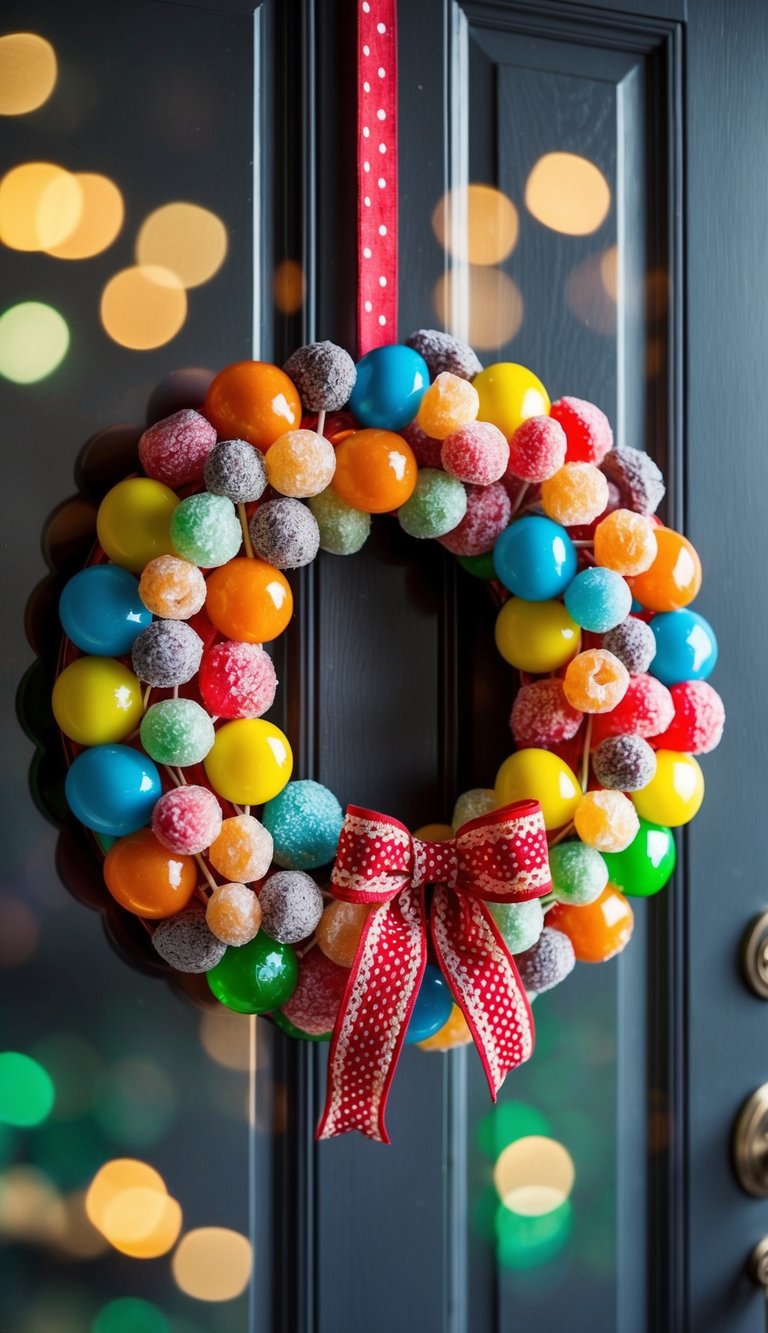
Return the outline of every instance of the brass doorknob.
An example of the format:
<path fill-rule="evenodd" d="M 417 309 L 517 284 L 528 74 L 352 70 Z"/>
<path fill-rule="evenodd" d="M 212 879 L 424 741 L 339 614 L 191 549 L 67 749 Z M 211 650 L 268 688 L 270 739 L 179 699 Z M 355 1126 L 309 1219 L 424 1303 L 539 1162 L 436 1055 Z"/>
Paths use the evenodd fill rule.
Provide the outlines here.
<path fill-rule="evenodd" d="M 750 1194 L 759 1197 L 768 1197 L 768 1084 L 764 1084 L 749 1097 L 740 1110 L 734 1127 L 733 1146 L 733 1156 L 735 1173 L 744 1190 Z"/>

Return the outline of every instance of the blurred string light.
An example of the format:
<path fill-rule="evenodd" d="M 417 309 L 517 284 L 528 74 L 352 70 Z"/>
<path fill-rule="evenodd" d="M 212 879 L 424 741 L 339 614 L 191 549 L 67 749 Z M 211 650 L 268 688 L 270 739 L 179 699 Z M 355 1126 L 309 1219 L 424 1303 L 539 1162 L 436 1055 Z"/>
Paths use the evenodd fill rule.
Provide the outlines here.
<path fill-rule="evenodd" d="M 103 252 L 113 243 L 122 228 L 125 212 L 123 197 L 118 187 L 110 178 L 97 173 L 80 172 L 72 174 L 81 192 L 79 216 L 68 233 L 57 243 L 43 246 L 45 252 L 54 257 L 65 260 L 82 260 Z"/>
<path fill-rule="evenodd" d="M 0 375 L 12 382 L 20 384 L 36 383 L 53 373 L 61 363 L 69 349 L 70 337 L 68 325 L 61 314 L 51 306 L 41 302 L 31 301 L 21 303 L 6 310 L 0 317 Z"/>
<path fill-rule="evenodd" d="M 473 346 L 484 350 L 501 348 L 513 339 L 523 323 L 524 303 L 519 289 L 511 277 L 497 268 L 471 265 L 463 268 L 448 270 L 436 283 L 433 299 L 435 312 L 439 321 L 447 330 L 469 342 Z"/>
<path fill-rule="evenodd" d="M 188 1232 L 182 1239 L 172 1259 L 173 1274 L 178 1287 L 189 1296 L 201 1301 L 216 1302 L 232 1300 L 242 1294 L 249 1284 L 253 1265 L 253 1252 L 251 1243 L 244 1235 L 229 1229 L 217 1227 L 205 1227 Z"/>
<path fill-rule="evenodd" d="M 216 214 L 198 205 L 188 202 L 171 202 L 153 211 L 144 221 L 138 234 L 135 257 L 140 266 L 155 266 L 172 271 L 185 288 L 198 286 L 213 277 L 225 260 L 228 246 L 226 226 Z"/>
<path fill-rule="evenodd" d="M 505 1102 L 497 1102 L 479 1124 L 477 1134 L 478 1146 L 485 1156 L 494 1160 L 511 1143 L 521 1138 L 533 1135 L 549 1135 L 550 1126 L 545 1116 L 535 1106 L 516 1100 Z"/>
<path fill-rule="evenodd" d="M 14 1165 L 0 1176 L 0 1234 L 8 1240 L 42 1244 L 56 1243 L 63 1236 L 66 1224 L 66 1210 L 59 1190 L 46 1173 L 31 1165 Z"/>
<path fill-rule="evenodd" d="M 575 1172 L 572 1158 L 562 1143 L 543 1135 L 528 1135 L 508 1145 L 500 1154 L 496 1161 L 493 1174 L 496 1191 L 505 1208 L 522 1216 L 533 1217 L 548 1213 L 558 1208 L 569 1198 L 574 1182 Z"/>
<path fill-rule="evenodd" d="M 7 1125 L 29 1128 L 39 1125 L 49 1116 L 54 1106 L 55 1092 L 53 1081 L 47 1071 L 36 1061 L 21 1052 L 1 1052 L 0 1057 L 0 1120 Z"/>
<path fill-rule="evenodd" d="M 496 1249 L 498 1261 L 502 1267 L 518 1272 L 532 1269 L 550 1263 L 560 1252 L 571 1232 L 573 1213 L 570 1201 L 566 1200 L 558 1207 L 542 1215 L 532 1216 L 521 1215 L 510 1211 L 502 1205 L 498 1208 L 496 1216 Z"/>
<path fill-rule="evenodd" d="M 100 1309 L 90 1326 L 88 1333 L 169 1333 L 169 1323 L 164 1314 L 154 1303 L 136 1297 L 119 1297 L 109 1302 Z"/>
<path fill-rule="evenodd" d="M 13 116 L 26 114 L 37 109 L 47 101 L 54 89 L 57 79 L 57 62 L 54 48 L 47 40 L 35 33 L 19 32 L 0 36 L 0 114 Z"/>
<path fill-rule="evenodd" d="M 0 181 L 0 239 L 8 247 L 23 251 L 38 251 L 57 246 L 73 233 L 80 221 L 83 210 L 83 190 L 76 176 L 53 163 L 32 161 L 11 168 Z"/>
<path fill-rule="evenodd" d="M 298 261 L 291 259 L 285 259 L 277 264 L 274 274 L 273 283 L 273 291 L 274 303 L 278 311 L 287 315 L 295 314 L 301 309 L 305 296 L 305 285 L 303 268 Z"/>
<path fill-rule="evenodd" d="M 187 315 L 187 300 L 185 288 L 177 275 L 164 267 L 139 265 L 120 271 L 109 280 L 102 294 L 100 311 L 102 323 L 109 336 L 120 345 L 135 350 L 148 350 L 165 344 L 177 334 L 183 325 Z"/>
<path fill-rule="evenodd" d="M 525 188 L 525 203 L 528 210 L 537 220 L 550 229 L 566 235 L 581 236 L 590 234 L 597 230 L 607 216 L 611 202 L 611 191 L 604 175 L 594 163 L 580 155 L 564 152 L 550 152 L 539 158 L 529 174 Z"/>
<path fill-rule="evenodd" d="M 169 1196 L 162 1176 L 150 1165 L 139 1160 L 123 1158 L 109 1161 L 96 1173 L 86 1194 L 85 1206 L 88 1219 L 114 1248 L 132 1258 L 141 1259 L 157 1258 L 172 1249 L 181 1231 L 182 1213 L 178 1202 Z"/>
<path fill-rule="evenodd" d="M 513 203 L 504 193 L 493 187 L 481 184 L 471 184 L 450 190 L 440 198 L 432 213 L 432 228 L 438 242 L 454 259 L 474 265 L 485 266 L 498 265 L 512 252 L 518 239 L 519 223 L 517 211 Z"/>

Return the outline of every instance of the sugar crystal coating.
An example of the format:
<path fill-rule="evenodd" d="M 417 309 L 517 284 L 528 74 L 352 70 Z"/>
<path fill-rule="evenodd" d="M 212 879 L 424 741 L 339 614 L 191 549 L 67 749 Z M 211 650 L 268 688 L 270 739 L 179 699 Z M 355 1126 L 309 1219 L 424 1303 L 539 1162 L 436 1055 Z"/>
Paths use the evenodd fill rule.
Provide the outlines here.
<path fill-rule="evenodd" d="M 272 705 L 276 695 L 277 679 L 272 660 L 261 645 L 227 640 L 207 648 L 202 658 L 198 680 L 202 702 L 212 715 L 228 719 L 261 717 Z"/>
<path fill-rule="evenodd" d="M 559 984 L 575 967 L 575 953 L 571 941 L 563 932 L 545 926 L 537 942 L 528 950 L 518 955 L 515 960 L 523 984 L 526 990 L 537 994 L 550 989 Z"/>
<path fill-rule="evenodd" d="M 282 495 L 295 498 L 306 498 L 320 493 L 330 485 L 336 469 L 336 454 L 333 446 L 327 438 L 311 430 L 301 429 L 288 432 L 276 440 L 269 449 L 265 458 L 267 475 L 270 485 Z"/>
<path fill-rule="evenodd" d="M 288 783 L 279 794 L 266 804 L 263 811 L 263 822 L 273 837 L 275 862 L 286 869 L 301 870 L 313 869 L 327 864 L 335 857 L 343 820 L 343 814 L 340 804 L 332 792 L 321 784 L 311 780 L 296 780 Z"/>
<path fill-rule="evenodd" d="M 656 757 L 654 751 L 645 739 L 636 735 L 627 734 L 604 739 L 592 753 L 592 764 L 594 775 L 602 787 L 626 792 L 640 790 L 650 782 L 656 772 Z"/>
<path fill-rule="evenodd" d="M 238 439 L 219 442 L 206 459 L 204 471 L 204 481 L 209 492 L 224 497 L 235 504 L 252 502 L 260 498 L 267 485 L 267 475 L 263 453 L 246 441 Z"/>
<path fill-rule="evenodd" d="M 172 555 L 161 555 L 150 561 L 144 568 L 139 583 L 139 594 L 144 605 L 154 615 L 167 619 L 186 620 L 195 615 L 203 608 L 206 596 L 206 582 L 200 570 L 195 564 Z"/>
<path fill-rule="evenodd" d="M 260 880 L 267 874 L 273 858 L 273 843 L 272 836 L 259 820 L 248 814 L 241 814 L 223 820 L 219 835 L 210 846 L 208 856 L 211 864 L 218 873 L 232 880 L 247 883 Z"/>
<path fill-rule="evenodd" d="M 609 652 L 603 649 L 588 649 L 574 657 L 567 666 L 563 683 L 566 698 L 572 707 L 588 713 L 603 714 L 615 709 L 626 693 L 630 682 L 629 674 L 623 664 Z"/>
<path fill-rule="evenodd" d="M 469 381 L 482 370 L 482 366 L 473 349 L 465 343 L 449 334 L 438 330 L 421 329 L 412 333 L 406 340 L 406 344 L 420 354 L 427 364 L 432 379 L 441 373 L 448 372 Z"/>
<path fill-rule="evenodd" d="M 370 904 L 352 903 L 336 900 L 326 905 L 316 931 L 318 945 L 326 956 L 339 966 L 346 968 L 352 968 L 361 935 L 370 911 Z"/>
<path fill-rule="evenodd" d="M 564 397 L 551 404 L 550 414 L 563 428 L 567 441 L 567 461 L 582 461 L 599 464 L 613 446 L 613 436 L 610 424 L 604 413 L 595 404 L 573 397 Z"/>
<path fill-rule="evenodd" d="M 550 416 L 534 416 L 526 419 L 514 432 L 509 441 L 509 458 L 507 475 L 527 483 L 539 483 L 550 477 L 564 465 L 566 454 L 566 436 L 560 424 Z"/>
<path fill-rule="evenodd" d="M 143 718 L 140 729 L 141 743 L 146 751 L 156 762 L 171 766 L 185 767 L 202 762 L 213 746 L 215 735 L 210 717 L 200 705 L 191 699 L 178 698 L 164 700 L 150 706 Z"/>
<path fill-rule="evenodd" d="M 576 624 L 591 632 L 602 633 L 610 630 L 625 620 L 631 608 L 632 596 L 628 585 L 622 576 L 611 569 L 595 566 L 584 569 L 578 573 L 565 592 L 564 600 L 566 608 Z"/>
<path fill-rule="evenodd" d="M 370 534 L 371 515 L 349 505 L 330 487 L 318 495 L 310 498 L 309 507 L 318 525 L 320 549 L 336 555 L 350 555 L 360 550 Z"/>
<path fill-rule="evenodd" d="M 293 353 L 282 368 L 296 386 L 305 409 L 314 412 L 325 410 L 331 412 L 339 410 L 349 401 L 356 378 L 356 369 L 354 361 L 347 351 L 328 340 L 303 346 Z"/>
<path fill-rule="evenodd" d="M 539 898 L 519 903 L 489 903 L 489 910 L 511 954 L 517 955 L 531 948 L 541 936 L 544 926 L 544 914 Z"/>
<path fill-rule="evenodd" d="M 465 823 L 482 816 L 488 814 L 496 808 L 495 790 L 491 789 L 482 789 L 476 788 L 464 792 L 457 798 L 454 808 L 451 821 L 454 832 Z"/>
<path fill-rule="evenodd" d="M 605 510 L 608 502 L 608 487 L 606 479 L 602 472 L 592 464 L 584 462 L 567 463 L 541 484 L 541 502 L 546 515 L 564 526 L 589 524 Z"/>
<path fill-rule="evenodd" d="M 167 791 L 157 802 L 153 810 L 151 824 L 152 830 L 159 842 L 170 851 L 186 855 L 196 855 L 207 849 L 220 833 L 222 822 L 221 808 L 214 794 L 207 788 L 191 784 Z"/>
<path fill-rule="evenodd" d="M 633 803 L 621 792 L 614 790 L 601 790 L 584 793 L 574 813 L 575 828 L 583 842 L 599 851 L 608 852 L 620 852 L 628 847 L 639 831 L 639 819 Z"/>
<path fill-rule="evenodd" d="M 170 530 L 171 541 L 177 554 L 202 568 L 214 568 L 225 564 L 237 555 L 242 539 L 240 524 L 232 502 L 223 496 L 203 492 L 191 496 L 181 502 L 173 513 Z"/>
<path fill-rule="evenodd" d="M 209 897 L 206 912 L 206 921 L 212 933 L 227 946 L 240 947 L 250 942 L 258 934 L 262 920 L 262 910 L 259 898 L 254 891 L 241 882 L 234 882 L 218 886 Z"/>
<path fill-rule="evenodd" d="M 543 747 L 560 744 L 576 736 L 583 719 L 583 713 L 569 703 L 561 680 L 554 677 L 540 680 L 521 686 L 514 702 L 510 718 L 510 725 L 516 744 L 520 747 Z"/>
<path fill-rule="evenodd" d="M 422 467 L 419 471 L 414 491 L 409 499 L 398 511 L 398 520 L 403 529 L 410 535 L 417 538 L 434 538 L 442 536 L 456 528 L 466 514 L 467 502 L 466 492 L 462 483 L 445 472 Z"/>
<path fill-rule="evenodd" d="M 339 1007 L 349 976 L 348 970 L 337 965 L 328 958 L 320 948 L 315 947 L 305 953 L 299 964 L 299 980 L 293 995 L 282 1007 L 282 1012 L 296 1028 L 314 1035 L 320 1035 L 333 1029 Z"/>
<path fill-rule="evenodd" d="M 550 870 L 552 878 L 553 892 L 556 899 L 576 905 L 585 905 L 597 899 L 606 887 L 609 877 L 607 865 L 597 850 L 579 841 L 569 841 L 551 847 L 549 851 Z"/>
<path fill-rule="evenodd" d="M 492 551 L 498 538 L 508 525 L 511 517 L 511 502 L 507 492 L 501 482 L 485 487 L 468 486 L 466 490 L 467 498 L 467 508 L 464 518 L 451 532 L 438 539 L 443 546 L 454 554 L 460 556 L 476 556 Z"/>
<path fill-rule="evenodd" d="M 186 683 L 196 674 L 202 657 L 203 643 L 198 634 L 188 625 L 182 621 L 168 620 L 156 620 L 138 635 L 132 646 L 132 661 L 134 672 L 141 680 L 155 688 L 169 688 Z"/>
<path fill-rule="evenodd" d="M 444 439 L 441 454 L 442 463 L 445 470 L 462 482 L 485 487 L 499 481 L 506 471 L 509 459 L 509 444 L 499 428 L 489 422 L 475 421 L 452 432 Z"/>
<path fill-rule="evenodd" d="M 653 523 L 648 517 L 619 507 L 607 515 L 597 524 L 594 536 L 594 555 L 597 564 L 628 576 L 639 574 L 650 568 L 657 554 L 658 546 Z"/>
<path fill-rule="evenodd" d="M 443 440 L 454 431 L 476 420 L 479 407 L 479 396 L 474 386 L 465 379 L 448 372 L 440 372 L 423 395 L 416 420 L 428 437 Z"/>
<path fill-rule="evenodd" d="M 602 472 L 618 489 L 622 506 L 639 514 L 648 515 L 654 514 L 666 492 L 662 472 L 648 455 L 634 448 L 616 447 L 606 454 L 601 464 Z"/>
<path fill-rule="evenodd" d="M 139 455 L 142 466 L 149 477 L 175 488 L 201 479 L 206 459 L 216 443 L 216 430 L 198 411 L 186 408 L 150 426 L 139 439 Z"/>
<path fill-rule="evenodd" d="M 281 943 L 294 943 L 311 937 L 323 913 L 323 899 L 319 889 L 312 878 L 302 871 L 282 870 L 270 876 L 260 890 L 259 899 L 263 915 L 263 928 L 269 937 Z"/>
<path fill-rule="evenodd" d="M 441 455 L 443 439 L 436 439 L 426 434 L 416 420 L 402 429 L 400 433 L 411 448 L 419 468 L 442 469 Z"/>
<path fill-rule="evenodd" d="M 602 646 L 620 660 L 632 675 L 646 672 L 656 654 L 656 639 L 648 623 L 634 616 L 630 616 L 603 636 Z"/>
<path fill-rule="evenodd" d="M 309 508 L 295 498 L 269 500 L 261 505 L 250 520 L 249 531 L 256 555 L 279 569 L 294 569 L 309 564 L 315 557 L 319 548 L 320 534 L 318 523 Z"/>
<path fill-rule="evenodd" d="M 710 753 L 720 742 L 725 724 L 725 711 L 723 702 L 716 690 L 707 681 L 697 680 L 674 684 L 669 688 L 675 715 L 666 730 L 654 738 L 654 746 L 694 755 Z"/>
<path fill-rule="evenodd" d="M 595 721 L 593 732 L 593 744 L 597 745 L 603 737 L 631 733 L 647 738 L 656 737 L 670 725 L 674 716 L 674 704 L 670 690 L 654 677 L 643 673 L 630 676 L 625 694 L 613 709 Z"/>
<path fill-rule="evenodd" d="M 202 908 L 192 907 L 163 920 L 152 931 L 152 945 L 160 956 L 174 969 L 183 973 L 204 973 L 214 968 L 226 952 L 226 944 L 214 936 L 207 924 L 205 912 Z"/>

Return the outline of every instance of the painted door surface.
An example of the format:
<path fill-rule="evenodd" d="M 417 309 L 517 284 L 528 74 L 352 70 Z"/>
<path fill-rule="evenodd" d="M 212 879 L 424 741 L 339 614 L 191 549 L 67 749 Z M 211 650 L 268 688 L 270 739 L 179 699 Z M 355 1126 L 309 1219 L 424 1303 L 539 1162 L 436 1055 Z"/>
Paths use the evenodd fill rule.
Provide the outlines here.
<path fill-rule="evenodd" d="M 80 560 L 97 488 L 46 524 L 47 516 L 74 491 L 73 468 L 87 437 L 106 426 L 131 424 L 107 449 L 137 438 L 151 394 L 173 370 L 216 367 L 250 355 L 278 361 L 315 336 L 354 346 L 353 0 L 276 0 L 262 5 L 125 0 L 63 7 L 48 0 L 6 1 L 0 34 L 35 33 L 53 46 L 59 75 L 38 108 L 3 117 L 1 173 L 34 161 L 109 177 L 122 196 L 123 226 L 94 253 L 62 259 L 55 233 L 14 244 L 0 186 L 2 313 L 34 301 L 53 310 L 69 333 L 33 336 L 21 383 L 0 332 L 4 441 L 3 841 L 0 1050 L 25 1053 L 53 1077 L 57 1100 L 27 1126 L 0 1124 L 0 1327 L 18 1333 L 507 1333 L 524 1326 L 536 1333 L 746 1333 L 761 1326 L 760 1297 L 743 1270 L 752 1247 L 768 1230 L 768 1205 L 741 1192 L 730 1166 L 730 1130 L 742 1100 L 768 1077 L 764 1010 L 739 975 L 739 938 L 764 904 L 762 837 L 766 750 L 761 663 L 767 651 L 764 606 L 765 243 L 768 16 L 760 0 L 626 0 L 620 6 L 564 0 L 400 0 L 400 337 L 421 326 L 451 327 L 475 345 L 484 363 L 511 359 L 532 366 L 552 392 L 593 399 L 610 415 L 618 442 L 649 451 L 668 477 L 664 515 L 700 549 L 706 576 L 699 605 L 721 638 L 716 684 L 730 713 L 724 744 L 706 763 L 707 801 L 680 845 L 680 870 L 664 895 L 639 903 L 629 951 L 601 968 L 584 967 L 536 1003 L 537 1057 L 507 1081 L 495 1122 L 474 1051 L 444 1057 L 406 1048 L 389 1105 L 390 1148 L 350 1137 L 317 1146 L 311 1136 L 323 1102 L 325 1050 L 286 1041 L 266 1023 L 214 1014 L 151 975 L 135 935 L 111 920 L 112 942 L 144 960 L 136 971 L 107 947 L 100 917 L 65 892 L 78 848 L 43 816 L 57 813 L 56 765 L 38 754 L 30 797 L 24 779 L 35 745 L 24 741 L 13 712 L 15 687 L 34 656 L 56 638 L 54 582 L 39 596 L 24 639 L 23 606 L 33 585 Z M 324 557 L 293 579 L 298 613 L 276 657 L 281 688 L 273 716 L 295 745 L 298 775 L 323 781 L 341 800 L 395 813 L 411 827 L 448 819 L 459 791 L 489 785 L 511 745 L 507 719 L 517 684 L 493 649 L 494 608 L 484 589 L 435 543 L 422 550 L 385 519 L 355 559 Z M 154 1166 L 183 1211 L 182 1237 L 213 1227 L 235 1234 L 217 1267 L 231 1282 L 222 1300 L 166 1250 L 144 1263 L 103 1244 L 84 1219 L 83 1195 L 98 1168 L 118 1157 Z M 545 1124 L 576 1165 L 570 1205 L 548 1227 L 499 1222 L 491 1171 L 506 1131 L 498 1125 Z M 144 263 L 179 263 L 178 236 L 190 230 L 191 214 L 172 215 L 169 250 L 141 249 L 147 219 L 178 203 L 206 210 L 189 271 L 143 334 L 111 314 L 103 294 L 116 275 Z M 46 688 L 42 672 L 28 679 L 20 712 L 38 741 L 36 693 Z M 250 1244 L 253 1276 L 237 1266 Z"/>

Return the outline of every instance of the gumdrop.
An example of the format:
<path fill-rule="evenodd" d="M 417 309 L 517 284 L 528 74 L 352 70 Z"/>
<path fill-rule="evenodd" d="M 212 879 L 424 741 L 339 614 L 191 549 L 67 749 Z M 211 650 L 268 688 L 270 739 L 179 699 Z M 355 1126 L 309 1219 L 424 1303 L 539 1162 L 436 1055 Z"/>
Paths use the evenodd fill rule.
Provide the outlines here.
<path fill-rule="evenodd" d="M 415 489 L 409 500 L 398 511 L 398 519 L 401 526 L 409 535 L 418 538 L 434 538 L 442 536 L 456 528 L 464 517 L 467 507 L 467 495 L 462 483 L 445 472 L 431 469 L 420 469 Z"/>
<path fill-rule="evenodd" d="M 625 620 L 631 608 L 632 596 L 628 585 L 622 576 L 611 569 L 595 566 L 582 570 L 572 581 L 565 592 L 564 601 L 571 618 L 582 628 L 595 633 L 602 633 L 610 630 Z"/>
<path fill-rule="evenodd" d="M 634 839 L 639 829 L 639 820 L 634 805 L 622 792 L 613 790 L 588 791 L 582 796 L 574 815 L 574 822 L 577 833 L 584 843 L 602 852 L 619 852 L 625 850 Z"/>
<path fill-rule="evenodd" d="M 350 903 L 339 901 L 333 901 L 326 906 L 317 928 L 317 941 L 324 954 L 341 968 L 352 968 L 361 935 L 370 911 L 370 904 Z"/>
<path fill-rule="evenodd" d="M 444 439 L 441 454 L 442 464 L 446 471 L 459 480 L 469 484 L 485 487 L 499 481 L 505 473 L 509 460 L 509 446 L 505 437 L 497 427 L 488 422 L 477 421 L 454 431 Z"/>
<path fill-rule="evenodd" d="M 573 946 L 568 936 L 549 926 L 545 926 L 536 944 L 515 958 L 522 983 L 527 991 L 538 994 L 553 988 L 565 979 L 575 966 L 575 956 Z"/>
<path fill-rule="evenodd" d="M 329 789 L 312 780 L 297 780 L 288 783 L 279 794 L 266 804 L 263 811 L 263 822 L 274 840 L 274 860 L 285 869 L 302 870 L 317 868 L 330 862 L 335 857 L 343 820 L 343 813 L 339 802 Z"/>
<path fill-rule="evenodd" d="M 205 912 L 202 908 L 191 907 L 158 923 L 151 933 L 152 945 L 163 960 L 176 970 L 183 973 L 201 974 L 211 970 L 222 959 L 227 945 L 215 937 L 207 924 Z"/>
<path fill-rule="evenodd" d="M 206 912 L 206 921 L 212 933 L 227 945 L 236 948 L 249 943 L 258 934 L 262 920 L 262 910 L 259 898 L 254 891 L 241 882 L 222 884 L 214 890 L 208 900 Z"/>
<path fill-rule="evenodd" d="M 725 708 L 719 695 L 707 681 L 698 680 L 678 683 L 671 686 L 670 693 L 675 715 L 666 730 L 654 737 L 654 746 L 694 755 L 711 753 L 721 741 L 725 720 Z"/>
<path fill-rule="evenodd" d="M 455 555 L 467 557 L 476 556 L 492 551 L 498 538 L 509 524 L 511 516 L 511 504 L 509 496 L 503 485 L 498 483 L 485 487 L 468 486 L 466 490 L 467 506 L 464 518 L 451 532 L 438 539 L 443 546 Z"/>
<path fill-rule="evenodd" d="M 296 387 L 305 408 L 312 412 L 326 411 L 331 412 L 337 411 L 348 402 L 355 384 L 356 376 L 355 363 L 347 351 L 328 340 L 302 346 L 293 353 L 283 368 Z"/>
<path fill-rule="evenodd" d="M 330 487 L 318 495 L 310 498 L 309 507 L 318 525 L 320 549 L 332 554 L 343 555 L 354 554 L 361 549 L 370 534 L 371 518 L 369 513 L 356 509 L 349 505 Z"/>
<path fill-rule="evenodd" d="M 554 846 L 549 849 L 549 857 L 553 894 L 558 901 L 579 905 L 585 905 L 597 899 L 606 887 L 609 876 L 607 865 L 598 851 L 580 841 L 569 841 Z"/>
<path fill-rule="evenodd" d="M 149 477 L 174 488 L 201 480 L 206 459 L 216 444 L 216 432 L 212 425 L 198 412 L 188 408 L 177 412 L 149 427 L 139 439 L 139 455 L 142 466 Z"/>
<path fill-rule="evenodd" d="M 303 872 L 283 870 L 271 875 L 264 883 L 259 893 L 259 899 L 263 915 L 263 928 L 270 937 L 282 943 L 294 943 L 311 937 L 323 913 L 323 900 L 320 891 L 312 878 Z"/>
<path fill-rule="evenodd" d="M 273 499 L 261 505 L 250 520 L 249 529 L 255 553 L 264 560 L 279 569 L 292 569 L 307 565 L 314 559 L 319 548 L 320 535 L 317 521 L 309 508 L 297 499 Z"/>
<path fill-rule="evenodd" d="M 211 864 L 218 873 L 231 880 L 247 883 L 261 880 L 267 873 L 273 860 L 273 840 L 268 830 L 253 815 L 243 814 L 230 817 L 223 821 L 219 835 L 209 847 L 208 858 Z"/>
<path fill-rule="evenodd" d="M 221 808 L 215 796 L 209 789 L 195 785 L 186 785 L 167 792 L 158 800 L 153 809 L 151 825 L 153 832 L 160 843 L 170 851 L 188 855 L 198 854 L 207 849 L 220 833 L 222 824 Z"/>
<path fill-rule="evenodd" d="M 150 561 L 143 570 L 139 583 L 139 595 L 145 607 L 154 615 L 165 619 L 186 620 L 195 615 L 202 609 L 206 598 L 206 582 L 200 570 L 195 564 L 172 555 L 161 555 Z"/>
<path fill-rule="evenodd" d="M 650 782 L 656 770 L 656 756 L 648 742 L 638 735 L 622 735 L 607 738 L 598 745 L 592 755 L 592 766 L 595 777 L 602 787 L 626 792 L 640 790 Z"/>
<path fill-rule="evenodd" d="M 648 624 L 634 616 L 630 616 L 603 636 L 602 646 L 620 660 L 632 675 L 646 672 L 656 654 L 656 640 L 653 632 Z"/>
<path fill-rule="evenodd" d="M 306 428 L 288 432 L 275 441 L 266 454 L 266 468 L 269 484 L 282 495 L 295 498 L 305 498 L 319 494 L 330 485 L 336 469 L 336 455 L 332 443 L 323 436 Z"/>
<path fill-rule="evenodd" d="M 567 666 L 563 683 L 565 695 L 572 707 L 591 714 L 603 714 L 615 709 L 626 693 L 630 682 L 629 674 L 623 664 L 609 652 L 603 649 L 589 649 L 575 656 Z"/>
<path fill-rule="evenodd" d="M 514 702 L 510 719 L 510 725 L 516 744 L 521 747 L 544 747 L 561 744 L 571 739 L 576 735 L 583 720 L 583 713 L 571 705 L 566 697 L 562 681 L 558 677 L 536 681 L 521 687 Z"/>
<path fill-rule="evenodd" d="M 613 710 L 595 721 L 593 731 L 593 744 L 597 745 L 604 737 L 625 734 L 634 734 L 646 738 L 659 736 L 671 723 L 674 716 L 674 703 L 669 689 L 652 676 L 642 673 L 630 677 L 626 691 Z"/>
<path fill-rule="evenodd" d="M 564 526 L 588 525 L 605 510 L 608 502 L 608 486 L 605 476 L 594 465 L 584 462 L 569 462 L 541 484 L 541 503 L 546 515 Z"/>
<path fill-rule="evenodd" d="M 560 424 L 550 416 L 534 416 L 526 419 L 515 431 L 509 440 L 509 459 L 507 476 L 528 483 L 539 483 L 553 476 L 565 464 L 566 452 L 566 436 Z"/>
<path fill-rule="evenodd" d="M 261 645 L 234 641 L 224 641 L 206 649 L 200 665 L 198 682 L 202 700 L 211 715 L 228 719 L 261 717 L 272 705 L 276 695 L 277 680 L 273 661 Z"/>
<path fill-rule="evenodd" d="M 164 700 L 150 706 L 143 718 L 140 729 L 141 743 L 148 755 L 158 763 L 169 766 L 186 767 L 202 762 L 214 744 L 215 734 L 210 717 L 200 705 L 191 699 L 178 698 Z"/>
<path fill-rule="evenodd" d="M 295 1027 L 302 1031 L 315 1035 L 326 1033 L 333 1028 L 349 974 L 347 970 L 336 965 L 318 947 L 310 949 L 300 961 L 298 983 L 292 996 L 282 1007 L 282 1012 Z"/>
<path fill-rule="evenodd" d="M 436 439 L 443 440 L 452 433 L 476 420 L 479 406 L 479 396 L 476 389 L 465 379 L 448 372 L 441 372 L 423 395 L 416 419 L 417 423 L 426 435 Z"/>
<path fill-rule="evenodd" d="M 622 506 L 639 514 L 648 515 L 654 514 L 665 494 L 665 487 L 662 472 L 648 455 L 632 448 L 617 447 L 609 451 L 602 461 L 601 467 L 604 474 L 618 489 Z"/>
<path fill-rule="evenodd" d="M 426 363 L 432 378 L 444 372 L 448 372 L 470 381 L 483 367 L 472 348 L 460 340 L 445 332 L 437 330 L 420 329 L 411 334 L 406 340 L 406 344 L 420 354 Z"/>
<path fill-rule="evenodd" d="M 204 468 L 204 481 L 209 492 L 226 498 L 234 504 L 246 503 L 258 500 L 267 486 L 267 473 L 263 454 L 247 441 L 236 439 L 223 441 L 216 446 L 209 455 Z"/>
<path fill-rule="evenodd" d="M 573 397 L 564 397 L 551 404 L 550 414 L 563 428 L 567 441 L 567 461 L 581 461 L 599 464 L 613 446 L 613 436 L 610 424 L 604 413 L 595 404 Z"/>
<path fill-rule="evenodd" d="M 623 575 L 636 575 L 648 569 L 656 557 L 658 546 L 653 523 L 646 515 L 636 513 L 631 510 L 619 508 L 614 510 L 598 523 L 594 535 L 594 554 L 596 563 Z"/>
<path fill-rule="evenodd" d="M 132 645 L 132 662 L 134 670 L 139 679 L 155 688 L 171 688 L 191 680 L 199 668 L 203 650 L 203 642 L 197 633 L 186 623 L 173 620 L 157 620 L 139 634 Z"/>
<path fill-rule="evenodd" d="M 237 554 L 241 544 L 242 536 L 239 520 L 231 501 L 222 496 L 201 492 L 182 501 L 175 510 L 171 520 L 170 535 L 175 551 L 185 559 L 204 568 L 214 568 L 225 564 Z"/>

